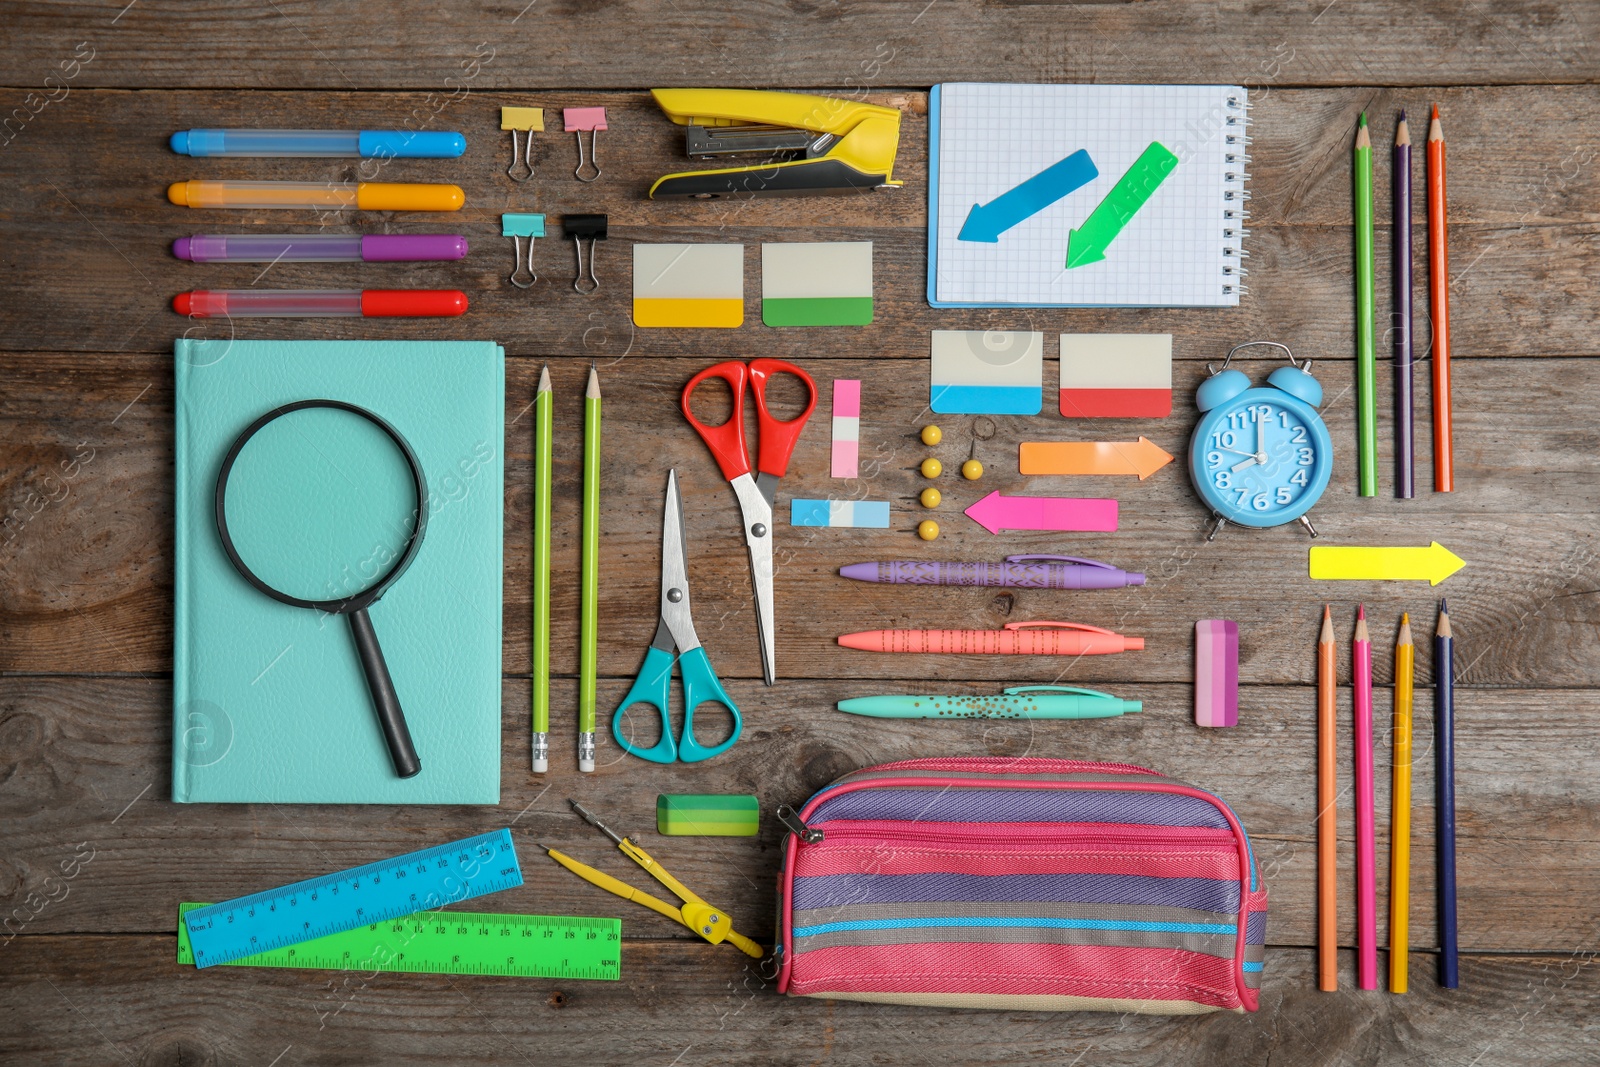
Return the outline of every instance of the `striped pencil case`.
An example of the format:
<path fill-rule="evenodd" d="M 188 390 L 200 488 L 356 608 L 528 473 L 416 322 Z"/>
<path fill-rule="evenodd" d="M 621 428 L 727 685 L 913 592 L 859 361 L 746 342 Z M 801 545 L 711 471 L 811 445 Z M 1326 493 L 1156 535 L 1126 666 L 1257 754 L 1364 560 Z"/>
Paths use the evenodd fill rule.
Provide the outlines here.
<path fill-rule="evenodd" d="M 851 773 L 814 795 L 799 811 L 779 809 L 789 831 L 779 883 L 779 990 L 800 996 L 933 1006 L 1187 1014 L 1257 1010 L 1268 904 L 1244 830 L 1224 801 L 1205 791 L 1133 765 L 1044 759 L 952 758 L 894 762 Z"/>

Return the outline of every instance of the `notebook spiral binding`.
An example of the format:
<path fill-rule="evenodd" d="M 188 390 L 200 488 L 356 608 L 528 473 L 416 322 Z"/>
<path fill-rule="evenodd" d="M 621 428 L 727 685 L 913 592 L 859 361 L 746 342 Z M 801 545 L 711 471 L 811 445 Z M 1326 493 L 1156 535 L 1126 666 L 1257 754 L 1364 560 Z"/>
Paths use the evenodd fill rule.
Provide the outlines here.
<path fill-rule="evenodd" d="M 1243 241 L 1251 232 L 1243 225 L 1251 215 L 1244 205 L 1250 198 L 1247 186 L 1252 155 L 1247 151 L 1252 142 L 1249 132 L 1252 106 L 1246 93 L 1230 95 L 1227 100 L 1228 113 L 1224 121 L 1225 164 L 1230 168 L 1224 173 L 1225 186 L 1223 211 L 1224 263 L 1222 270 L 1222 291 L 1225 296 L 1247 295 L 1250 289 L 1239 280 L 1250 273 L 1239 262 L 1250 257 L 1248 251 L 1243 248 Z"/>

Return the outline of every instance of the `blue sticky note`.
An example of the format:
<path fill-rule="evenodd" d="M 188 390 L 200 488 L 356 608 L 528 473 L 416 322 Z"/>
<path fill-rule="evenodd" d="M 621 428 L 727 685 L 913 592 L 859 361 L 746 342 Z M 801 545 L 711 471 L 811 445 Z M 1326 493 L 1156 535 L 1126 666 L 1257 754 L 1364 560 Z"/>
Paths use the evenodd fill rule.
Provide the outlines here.
<path fill-rule="evenodd" d="M 890 505 L 888 501 L 795 499 L 791 500 L 791 525 L 798 527 L 875 528 L 889 528 Z"/>

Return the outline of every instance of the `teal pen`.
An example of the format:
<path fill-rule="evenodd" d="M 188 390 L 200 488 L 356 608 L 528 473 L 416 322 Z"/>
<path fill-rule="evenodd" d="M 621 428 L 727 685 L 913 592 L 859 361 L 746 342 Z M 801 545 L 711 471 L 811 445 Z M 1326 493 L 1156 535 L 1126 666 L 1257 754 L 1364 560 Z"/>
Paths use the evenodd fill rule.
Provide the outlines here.
<path fill-rule="evenodd" d="M 1040 685 L 1007 688 L 999 696 L 885 695 L 847 699 L 836 704 L 839 711 L 868 717 L 905 719 L 930 718 L 999 718 L 1036 720 L 1108 718 L 1142 710 L 1142 702 L 1123 700 L 1107 693 L 1076 687 Z"/>

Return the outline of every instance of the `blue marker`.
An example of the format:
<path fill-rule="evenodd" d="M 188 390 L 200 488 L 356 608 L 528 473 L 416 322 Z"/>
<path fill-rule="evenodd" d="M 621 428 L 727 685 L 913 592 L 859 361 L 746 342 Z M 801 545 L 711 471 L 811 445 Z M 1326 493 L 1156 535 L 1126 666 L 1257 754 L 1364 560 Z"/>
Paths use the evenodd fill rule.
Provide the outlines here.
<path fill-rule="evenodd" d="M 385 131 L 288 130 L 278 129 L 193 129 L 174 133 L 168 142 L 175 153 L 195 157 L 267 157 L 334 156 L 373 158 L 453 158 L 462 156 L 466 147 L 465 137 L 458 132 L 393 130 Z"/>

